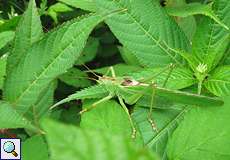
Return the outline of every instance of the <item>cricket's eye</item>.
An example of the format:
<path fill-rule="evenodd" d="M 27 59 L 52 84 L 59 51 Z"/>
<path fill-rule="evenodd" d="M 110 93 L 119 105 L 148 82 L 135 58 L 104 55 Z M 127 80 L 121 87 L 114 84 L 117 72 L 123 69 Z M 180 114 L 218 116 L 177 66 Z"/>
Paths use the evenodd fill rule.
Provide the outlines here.
<path fill-rule="evenodd" d="M 124 80 L 121 84 L 124 86 L 127 86 L 131 84 L 132 82 L 133 81 L 127 78 L 124 78 Z"/>

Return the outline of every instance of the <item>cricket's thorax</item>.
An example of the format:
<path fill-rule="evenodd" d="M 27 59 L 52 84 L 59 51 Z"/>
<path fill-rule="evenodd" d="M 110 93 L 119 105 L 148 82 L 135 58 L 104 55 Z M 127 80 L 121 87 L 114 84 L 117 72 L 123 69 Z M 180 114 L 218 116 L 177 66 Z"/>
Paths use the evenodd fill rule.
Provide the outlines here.
<path fill-rule="evenodd" d="M 149 84 L 140 82 L 134 79 L 131 78 L 117 77 L 116 78 L 112 77 L 104 76 L 99 78 L 99 83 L 104 85 L 108 91 L 112 94 L 116 95 L 121 89 L 125 87 L 138 86 L 149 86 Z"/>
<path fill-rule="evenodd" d="M 135 86 L 142 85 L 142 83 L 136 80 L 130 78 L 118 77 L 115 78 L 113 77 L 104 76 L 99 79 L 100 83 L 107 85 L 120 86 Z"/>
<path fill-rule="evenodd" d="M 109 76 L 104 76 L 99 78 L 99 83 L 107 85 L 111 85 L 109 84 L 114 85 L 120 85 L 122 81 L 123 80 L 119 78 L 107 77 Z"/>
<path fill-rule="evenodd" d="M 121 79 L 117 77 L 117 78 L 105 76 L 99 78 L 99 83 L 105 86 L 108 91 L 112 94 L 116 95 L 116 93 L 118 93 L 121 86 L 122 80 L 123 79 Z"/>

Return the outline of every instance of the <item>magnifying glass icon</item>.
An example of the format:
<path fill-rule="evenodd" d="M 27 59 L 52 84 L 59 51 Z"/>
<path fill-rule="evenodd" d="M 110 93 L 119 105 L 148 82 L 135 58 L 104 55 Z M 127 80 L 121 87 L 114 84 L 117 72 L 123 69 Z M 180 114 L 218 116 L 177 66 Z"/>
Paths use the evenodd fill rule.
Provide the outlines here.
<path fill-rule="evenodd" d="M 13 142 L 9 141 L 8 141 L 4 143 L 3 146 L 3 150 L 8 153 L 10 153 L 14 156 L 17 157 L 18 155 L 15 150 L 15 146 Z"/>

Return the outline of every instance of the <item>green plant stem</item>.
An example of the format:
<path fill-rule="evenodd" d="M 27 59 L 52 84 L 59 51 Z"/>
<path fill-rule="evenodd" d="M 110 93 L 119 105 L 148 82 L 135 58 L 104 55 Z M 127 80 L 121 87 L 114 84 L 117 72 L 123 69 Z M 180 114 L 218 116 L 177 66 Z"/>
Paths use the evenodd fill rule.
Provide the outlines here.
<path fill-rule="evenodd" d="M 204 81 L 199 81 L 198 84 L 198 93 L 200 96 L 202 88 L 202 82 Z"/>

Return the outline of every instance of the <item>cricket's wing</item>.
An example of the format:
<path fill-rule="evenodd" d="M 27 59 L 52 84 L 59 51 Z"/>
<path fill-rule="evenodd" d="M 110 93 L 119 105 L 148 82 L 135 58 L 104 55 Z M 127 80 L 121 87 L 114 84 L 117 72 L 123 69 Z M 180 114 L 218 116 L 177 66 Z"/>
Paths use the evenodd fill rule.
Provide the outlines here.
<path fill-rule="evenodd" d="M 50 109 L 52 109 L 62 104 L 73 100 L 84 99 L 101 98 L 107 96 L 109 93 L 103 85 L 96 85 L 89 87 L 70 95 L 66 98 L 60 101 L 52 106 L 51 107 Z"/>
<path fill-rule="evenodd" d="M 167 99 L 172 101 L 175 102 L 191 105 L 204 106 L 220 106 L 224 104 L 223 100 L 217 97 L 211 97 L 195 94 L 190 93 L 186 92 L 184 92 L 176 90 L 171 90 L 163 88 L 157 87 L 156 90 L 156 94 Z"/>
<path fill-rule="evenodd" d="M 192 94 L 192 93 L 175 90 L 174 90 L 158 87 L 142 86 L 131 86 L 131 87 L 124 89 L 123 88 L 123 92 L 127 92 L 126 96 L 124 96 L 126 94 L 123 94 L 124 99 L 125 99 L 126 103 L 130 104 L 130 100 L 136 99 L 131 104 L 135 103 L 143 96 L 149 97 L 149 100 L 151 100 L 151 97 L 149 96 L 153 96 L 153 88 L 155 91 L 154 90 L 156 97 L 160 98 L 160 99 L 165 101 L 174 103 L 175 102 L 183 104 L 193 105 L 202 106 L 218 106 L 223 105 L 224 102 L 219 98 L 217 97 L 210 97 L 196 94 Z"/>

